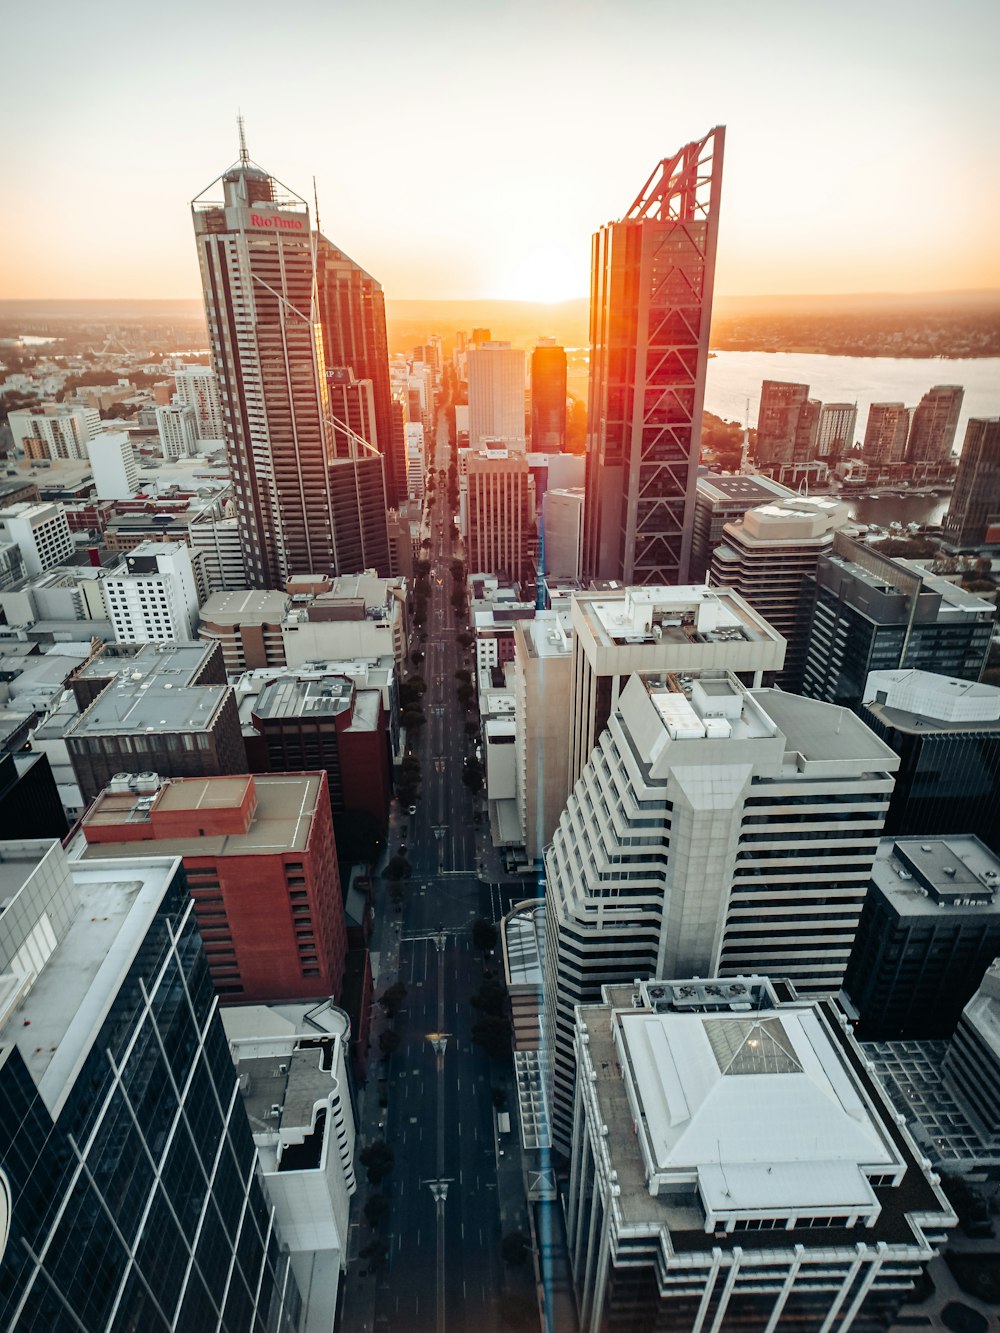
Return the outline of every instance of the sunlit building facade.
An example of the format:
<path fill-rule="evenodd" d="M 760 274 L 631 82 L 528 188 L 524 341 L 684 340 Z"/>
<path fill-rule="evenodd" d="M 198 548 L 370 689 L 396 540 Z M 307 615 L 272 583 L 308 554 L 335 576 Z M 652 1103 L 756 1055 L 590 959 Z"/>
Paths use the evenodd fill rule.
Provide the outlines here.
<path fill-rule="evenodd" d="M 585 556 L 585 576 L 641 584 L 685 583 L 688 575 L 714 281 L 725 130 L 719 126 L 658 164 L 624 217 L 601 228 L 592 241 L 590 371 Z"/>

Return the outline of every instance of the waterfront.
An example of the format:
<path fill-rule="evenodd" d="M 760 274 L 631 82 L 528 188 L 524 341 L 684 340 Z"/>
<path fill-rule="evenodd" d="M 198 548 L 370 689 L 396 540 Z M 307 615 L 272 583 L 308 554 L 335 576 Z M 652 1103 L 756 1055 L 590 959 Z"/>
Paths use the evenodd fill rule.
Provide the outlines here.
<path fill-rule="evenodd" d="M 910 522 L 928 526 L 940 525 L 950 503 L 950 496 L 922 495 L 907 496 L 902 498 L 882 492 L 880 498 L 843 496 L 855 519 L 860 523 L 875 524 L 886 529 L 894 522 L 898 522 L 904 529 Z"/>
<path fill-rule="evenodd" d="M 870 402 L 899 401 L 914 407 L 927 389 L 936 384 L 960 384 L 966 389 L 955 445 L 960 449 L 969 417 L 1000 417 L 1000 358 L 955 360 L 936 358 L 863 358 L 785 353 L 745 352 L 717 352 L 709 359 L 704 409 L 726 420 L 743 422 L 749 397 L 749 425 L 756 427 L 761 385 L 764 378 L 810 384 L 810 395 L 825 402 L 858 402 L 857 441 L 863 438 Z"/>

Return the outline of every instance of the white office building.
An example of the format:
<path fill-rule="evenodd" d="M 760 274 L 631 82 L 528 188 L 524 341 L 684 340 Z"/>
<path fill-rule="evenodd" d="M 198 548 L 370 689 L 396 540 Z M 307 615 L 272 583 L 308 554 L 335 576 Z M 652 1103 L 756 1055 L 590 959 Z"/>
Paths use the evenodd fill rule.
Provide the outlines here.
<path fill-rule="evenodd" d="M 472 449 L 488 448 L 506 448 L 523 451 L 526 447 L 525 428 L 525 355 L 523 349 L 513 348 L 506 342 L 485 342 L 469 350 L 467 364 L 468 370 L 469 444 Z"/>
<path fill-rule="evenodd" d="M 425 453 L 424 426 L 419 422 L 406 422 L 405 430 L 407 490 L 410 499 L 421 499 L 424 491 Z"/>
<path fill-rule="evenodd" d="M 24 571 L 29 576 L 36 576 L 62 563 L 73 553 L 74 544 L 63 507 L 55 502 L 18 503 L 0 512 L 0 542 L 11 542 L 19 547 Z"/>
<path fill-rule="evenodd" d="M 224 442 L 224 427 L 217 380 L 211 367 L 203 365 L 187 366 L 175 372 L 175 400 L 194 411 L 196 439 Z"/>
<path fill-rule="evenodd" d="M 199 616 L 199 603 L 190 550 L 183 542 L 163 543 L 146 540 L 126 556 L 122 570 L 108 575 L 101 585 L 107 611 L 116 641 L 126 643 L 194 639 Z"/>
<path fill-rule="evenodd" d="M 163 458 L 169 460 L 190 457 L 197 453 L 196 417 L 193 409 L 182 404 L 156 407 L 156 421 Z"/>
<path fill-rule="evenodd" d="M 815 448 L 815 457 L 823 459 L 848 455 L 854 446 L 857 422 L 857 403 L 822 403 L 819 415 Z"/>
<path fill-rule="evenodd" d="M 132 444 L 126 432 L 111 431 L 102 433 L 89 442 L 89 456 L 98 499 L 130 499 L 138 492 L 138 468 Z"/>
<path fill-rule="evenodd" d="M 958 1221 L 934 1174 L 895 1113 L 838 1010 L 829 1002 L 800 1000 L 789 988 L 752 974 L 731 982 L 709 976 L 605 988 L 603 1002 L 576 1008 L 575 1047 L 578 1069 L 566 1227 L 581 1333 L 601 1333 L 608 1329 L 669 1329 L 676 1333 L 714 1333 L 722 1328 L 764 1333 L 782 1329 L 828 1333 L 889 1328 L 913 1284 Z"/>
<path fill-rule="evenodd" d="M 192 520 L 187 531 L 192 551 L 200 552 L 204 560 L 204 566 L 209 592 L 214 593 L 246 587 L 242 544 L 236 515 L 214 513 L 210 511 Z"/>
<path fill-rule="evenodd" d="M 582 570 L 583 537 L 584 487 L 560 489 L 546 489 L 542 499 L 544 546 L 544 573 L 554 578 L 580 579 Z"/>
<path fill-rule="evenodd" d="M 802 993 L 835 994 L 841 986 L 862 911 L 899 760 L 851 711 L 775 690 L 748 690 L 730 672 L 708 671 L 684 676 L 669 672 L 631 676 L 571 796 L 546 854 L 547 921 L 545 1018 L 553 1073 L 555 1142 L 568 1144 L 571 1117 L 573 1005 L 597 1001 L 601 985 L 665 975 L 733 976 L 753 971 L 790 980 Z"/>

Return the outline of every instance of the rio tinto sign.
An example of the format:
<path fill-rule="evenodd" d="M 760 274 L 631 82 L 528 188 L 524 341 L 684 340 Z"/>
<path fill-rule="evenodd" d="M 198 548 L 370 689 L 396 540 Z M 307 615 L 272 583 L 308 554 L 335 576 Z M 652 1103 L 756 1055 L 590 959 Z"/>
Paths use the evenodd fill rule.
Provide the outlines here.
<path fill-rule="evenodd" d="M 305 228 L 304 219 L 292 217 L 284 217 L 273 214 L 262 214 L 251 212 L 250 217 L 251 225 L 256 228 L 299 231 Z"/>

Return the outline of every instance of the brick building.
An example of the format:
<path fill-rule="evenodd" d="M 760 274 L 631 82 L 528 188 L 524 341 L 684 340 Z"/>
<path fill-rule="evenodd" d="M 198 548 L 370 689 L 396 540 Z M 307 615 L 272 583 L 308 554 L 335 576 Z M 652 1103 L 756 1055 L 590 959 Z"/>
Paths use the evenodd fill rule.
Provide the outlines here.
<path fill-rule="evenodd" d="M 169 855 L 182 856 L 214 984 L 223 1002 L 265 1003 L 341 996 L 348 942 L 325 772 L 291 774 L 167 780 L 143 792 L 137 777 L 121 778 L 101 794 L 82 821 L 82 834 L 71 849 L 80 859 Z"/>

